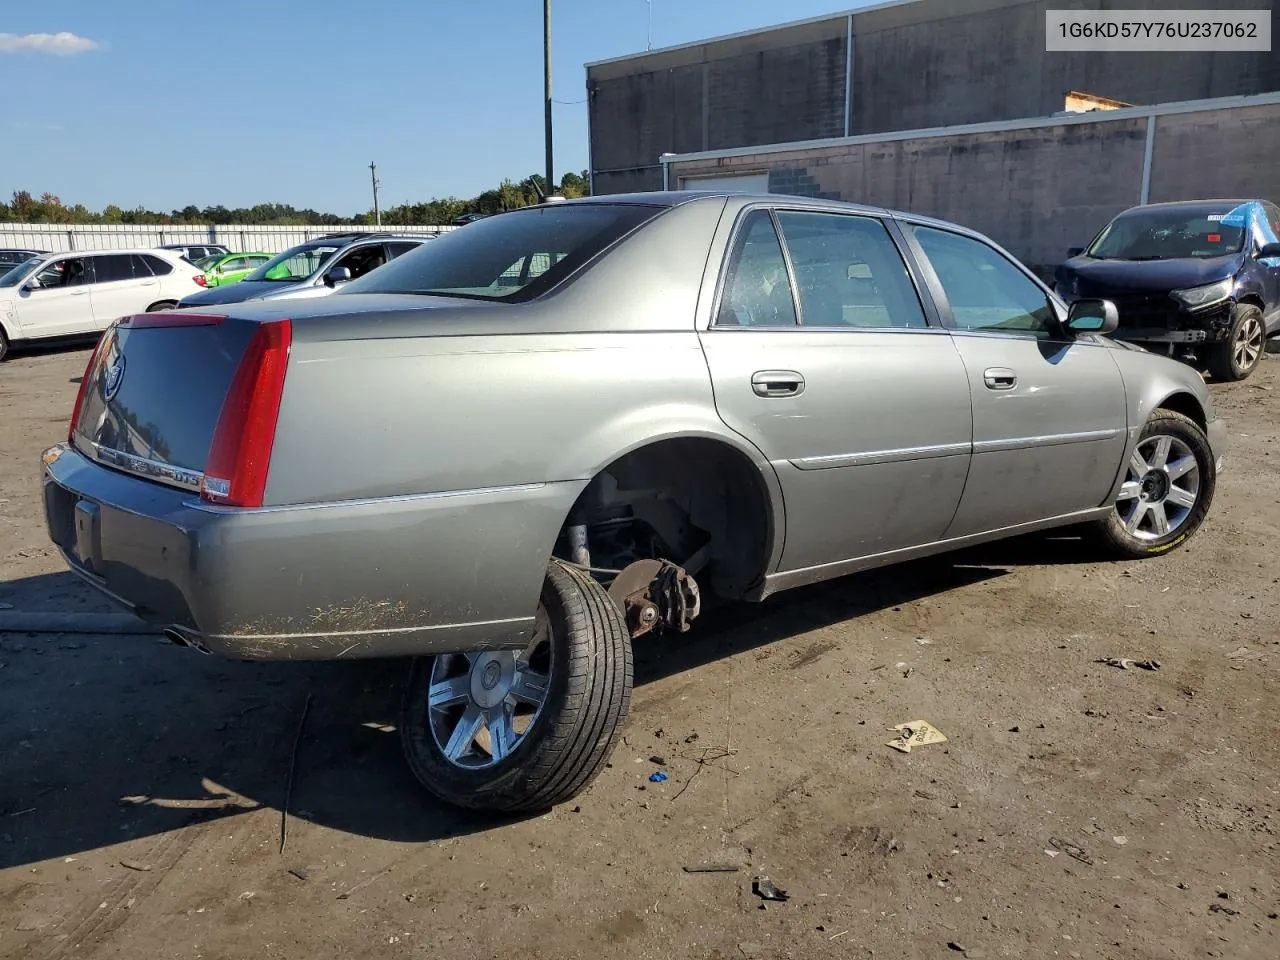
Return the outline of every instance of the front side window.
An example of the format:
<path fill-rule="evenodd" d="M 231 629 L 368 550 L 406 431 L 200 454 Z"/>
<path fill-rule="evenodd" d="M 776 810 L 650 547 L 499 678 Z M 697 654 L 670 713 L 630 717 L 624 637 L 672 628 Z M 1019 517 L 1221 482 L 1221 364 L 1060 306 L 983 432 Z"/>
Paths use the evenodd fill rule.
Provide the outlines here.
<path fill-rule="evenodd" d="M 334 266 L 343 266 L 349 269 L 353 280 L 361 277 L 387 262 L 385 252 L 381 244 L 372 244 L 356 248 L 341 258 Z"/>
<path fill-rule="evenodd" d="M 716 320 L 716 326 L 773 327 L 795 327 L 798 321 L 783 252 L 770 214 L 762 209 L 749 212 L 741 225 L 737 245 L 732 255 Z"/>
<path fill-rule="evenodd" d="M 1028 334 L 1047 339 L 1056 329 L 1056 316 L 1044 292 L 1021 271 L 989 245 L 967 236 L 928 227 L 911 226 L 913 232 L 938 277 L 950 307 L 956 327 L 965 330 Z"/>
<path fill-rule="evenodd" d="M 806 327 L 922 328 L 928 325 L 905 263 L 882 222 L 872 217 L 809 212 L 779 211 L 777 219 L 791 259 L 800 303 L 800 323 Z"/>
<path fill-rule="evenodd" d="M 41 288 L 71 287 L 93 283 L 92 265 L 87 258 L 75 257 L 50 262 L 35 274 Z"/>
<path fill-rule="evenodd" d="M 455 230 L 390 261 L 385 268 L 346 285 L 340 293 L 396 293 L 515 302 L 530 299 L 548 291 L 584 263 L 665 209 L 645 204 L 591 202 L 537 206 L 515 210 L 476 221 L 463 230 Z"/>

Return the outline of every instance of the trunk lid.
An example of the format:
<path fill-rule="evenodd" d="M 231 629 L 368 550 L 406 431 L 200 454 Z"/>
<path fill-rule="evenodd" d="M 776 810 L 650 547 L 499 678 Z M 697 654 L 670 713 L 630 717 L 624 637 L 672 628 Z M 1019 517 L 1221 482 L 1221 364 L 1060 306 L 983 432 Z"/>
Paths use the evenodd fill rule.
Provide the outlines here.
<path fill-rule="evenodd" d="M 112 326 L 104 336 L 95 359 L 86 372 L 82 403 L 71 432 L 71 443 L 83 454 L 103 464 L 170 485 L 198 491 L 223 403 L 246 347 L 259 324 L 249 321 L 177 314 L 167 315 L 145 314 Z"/>

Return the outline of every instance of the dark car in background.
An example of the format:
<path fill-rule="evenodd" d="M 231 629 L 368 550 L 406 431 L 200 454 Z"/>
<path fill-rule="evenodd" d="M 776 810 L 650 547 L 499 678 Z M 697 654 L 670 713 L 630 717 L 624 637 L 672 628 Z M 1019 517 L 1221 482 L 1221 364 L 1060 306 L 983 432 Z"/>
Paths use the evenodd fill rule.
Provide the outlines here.
<path fill-rule="evenodd" d="M 43 254 L 48 251 L 21 248 L 0 248 L 0 274 L 4 274 L 19 264 L 24 263 L 35 257 Z"/>
<path fill-rule="evenodd" d="M 1115 302 L 1120 326 L 1111 336 L 1163 352 L 1199 366 L 1219 380 L 1242 380 L 1251 374 L 1262 359 L 1268 337 L 1280 334 L 1280 208 L 1268 201 L 1226 199 L 1145 204 L 1125 210 L 1106 225 L 1086 248 L 1073 248 L 1055 273 L 1055 289 L 1067 301 L 1101 298 Z"/>

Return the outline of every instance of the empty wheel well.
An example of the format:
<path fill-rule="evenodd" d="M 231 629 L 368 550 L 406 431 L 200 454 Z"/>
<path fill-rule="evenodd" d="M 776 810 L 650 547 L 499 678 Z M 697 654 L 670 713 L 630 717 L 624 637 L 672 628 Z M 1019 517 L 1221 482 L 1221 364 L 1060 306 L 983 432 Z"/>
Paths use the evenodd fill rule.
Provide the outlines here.
<path fill-rule="evenodd" d="M 1203 409 L 1197 399 L 1189 393 L 1175 393 L 1164 400 L 1159 406 L 1162 409 L 1170 410 L 1184 415 L 1190 418 L 1203 430 L 1207 428 L 1207 420 Z"/>
<path fill-rule="evenodd" d="M 773 543 L 772 511 L 767 488 L 756 466 L 740 452 L 719 441 L 698 438 L 676 438 L 653 443 L 620 457 L 594 477 L 575 503 L 559 536 L 554 554 L 569 560 L 574 555 L 568 528 L 585 524 L 591 567 L 616 571 L 639 559 L 665 559 L 684 567 L 707 590 L 727 599 L 739 598 L 762 580 Z"/>

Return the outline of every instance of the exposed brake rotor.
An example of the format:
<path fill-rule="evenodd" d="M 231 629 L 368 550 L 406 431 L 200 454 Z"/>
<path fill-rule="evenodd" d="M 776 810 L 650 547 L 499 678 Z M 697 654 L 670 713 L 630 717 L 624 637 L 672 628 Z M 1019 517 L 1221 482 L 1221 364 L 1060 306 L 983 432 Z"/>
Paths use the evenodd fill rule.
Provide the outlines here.
<path fill-rule="evenodd" d="M 624 568 L 612 581 L 608 593 L 625 615 L 633 638 L 655 631 L 673 630 L 686 633 L 700 612 L 700 591 L 694 578 L 678 565 L 664 560 L 645 559 L 636 561 Z"/>

